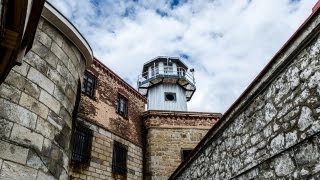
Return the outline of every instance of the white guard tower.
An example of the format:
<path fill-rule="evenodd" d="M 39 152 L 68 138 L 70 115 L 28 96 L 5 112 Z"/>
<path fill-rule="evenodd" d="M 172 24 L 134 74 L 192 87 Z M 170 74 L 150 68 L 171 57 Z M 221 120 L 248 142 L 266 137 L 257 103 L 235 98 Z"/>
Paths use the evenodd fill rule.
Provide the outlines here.
<path fill-rule="evenodd" d="M 193 95 L 196 89 L 193 73 L 195 71 L 191 68 L 189 73 L 188 68 L 179 58 L 175 57 L 170 57 L 160 56 L 144 64 L 143 68 L 142 73 L 138 78 L 138 89 L 141 94 L 147 96 L 148 102 L 147 110 L 155 110 L 178 111 L 187 111 L 187 101 L 189 101 Z"/>

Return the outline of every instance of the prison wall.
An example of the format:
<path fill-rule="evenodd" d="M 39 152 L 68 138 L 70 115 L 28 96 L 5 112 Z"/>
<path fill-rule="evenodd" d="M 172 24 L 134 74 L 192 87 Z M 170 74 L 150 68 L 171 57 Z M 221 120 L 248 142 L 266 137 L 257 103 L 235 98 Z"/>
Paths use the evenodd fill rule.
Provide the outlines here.
<path fill-rule="evenodd" d="M 78 47 L 72 42 L 68 36 L 60 31 L 58 26 L 54 25 L 43 16 L 39 22 L 32 49 L 28 53 L 24 58 L 21 66 L 15 66 L 0 87 L 0 179 L 68 179 L 70 155 L 70 143 L 72 124 L 72 115 L 79 81 L 82 77 L 87 63 Z M 51 17 L 57 17 L 54 13 L 50 13 Z M 63 22 L 58 19 L 54 22 Z M 46 8 L 50 8 L 47 3 Z M 51 10 L 46 9 L 47 12 Z"/>
<path fill-rule="evenodd" d="M 186 112 L 170 111 L 160 111 L 150 110 L 145 112 L 143 116 L 146 134 L 145 161 L 145 179 L 160 180 L 167 180 L 169 177 L 183 160 L 183 150 L 192 150 L 200 141 L 212 126 L 217 122 L 221 115 L 222 114 L 216 113 Z"/>
<path fill-rule="evenodd" d="M 126 146 L 127 150 L 127 173 L 125 178 L 135 180 L 141 180 L 143 175 L 142 172 L 143 167 L 143 162 L 142 147 L 135 144 L 113 133 L 102 127 L 95 124 L 82 119 L 78 117 L 78 121 L 83 122 L 87 126 L 93 131 L 92 143 L 91 152 L 91 158 L 89 164 L 80 166 L 75 165 L 71 165 L 70 179 L 76 180 L 85 179 L 118 179 L 124 178 L 116 175 L 112 173 L 112 161 L 114 142 L 118 142 Z"/>
<path fill-rule="evenodd" d="M 320 178 L 320 77 L 320 28 L 319 24 L 320 20 L 319 11 L 315 11 L 277 54 L 252 84 L 232 107 L 224 114 L 219 123 L 214 126 L 198 146 L 187 162 L 180 165 L 169 179 L 296 179 Z"/>

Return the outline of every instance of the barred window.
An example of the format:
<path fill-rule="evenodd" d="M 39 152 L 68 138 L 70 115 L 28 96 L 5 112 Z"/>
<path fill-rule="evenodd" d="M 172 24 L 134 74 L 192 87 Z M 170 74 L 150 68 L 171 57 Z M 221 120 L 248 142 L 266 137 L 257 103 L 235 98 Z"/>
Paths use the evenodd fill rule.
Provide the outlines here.
<path fill-rule="evenodd" d="M 94 95 L 94 91 L 96 82 L 96 77 L 91 74 L 87 72 L 85 72 L 83 83 L 82 90 L 83 93 L 91 97 L 95 96 Z"/>
<path fill-rule="evenodd" d="M 71 156 L 72 161 L 80 163 L 88 163 L 90 160 L 91 151 L 92 137 L 92 130 L 91 130 L 83 124 L 82 123 L 76 122 L 75 124 L 75 128 L 73 134 L 73 141 L 72 158 Z"/>
<path fill-rule="evenodd" d="M 181 161 L 185 161 L 188 157 L 192 151 L 192 149 L 184 149 L 182 150 L 181 151 Z"/>
<path fill-rule="evenodd" d="M 117 114 L 118 112 L 121 116 L 125 117 L 128 117 L 128 102 L 127 98 L 126 98 L 123 96 L 119 94 L 118 96 L 117 103 Z"/>
<path fill-rule="evenodd" d="M 124 145 L 118 142 L 114 141 L 113 153 L 112 164 L 112 173 L 116 174 L 117 175 L 122 175 L 126 176 L 127 172 L 127 147 Z"/>

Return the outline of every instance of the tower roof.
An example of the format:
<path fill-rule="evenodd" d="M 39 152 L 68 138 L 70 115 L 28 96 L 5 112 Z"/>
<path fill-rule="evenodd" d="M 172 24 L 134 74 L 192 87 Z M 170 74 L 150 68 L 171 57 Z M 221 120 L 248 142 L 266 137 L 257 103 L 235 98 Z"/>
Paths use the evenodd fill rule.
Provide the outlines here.
<path fill-rule="evenodd" d="M 183 68 L 187 70 L 188 68 L 188 66 L 182 62 L 179 58 L 179 57 L 162 56 L 159 56 L 155 58 L 150 60 L 151 61 L 146 62 L 143 66 L 142 73 L 146 72 L 147 71 L 149 66 L 153 65 L 153 63 L 164 62 L 170 61 L 176 63 L 178 66 Z"/>

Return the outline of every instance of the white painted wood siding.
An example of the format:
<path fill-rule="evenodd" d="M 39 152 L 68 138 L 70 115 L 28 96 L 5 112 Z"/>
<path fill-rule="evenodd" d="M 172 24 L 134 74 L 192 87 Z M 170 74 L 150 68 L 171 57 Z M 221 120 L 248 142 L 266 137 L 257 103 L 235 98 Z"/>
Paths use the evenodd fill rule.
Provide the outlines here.
<path fill-rule="evenodd" d="M 175 84 L 160 84 L 149 89 L 148 96 L 148 110 L 159 110 L 178 111 L 187 111 L 187 103 L 185 91 L 179 86 Z M 176 101 L 165 101 L 165 92 L 169 92 L 176 93 Z"/>

